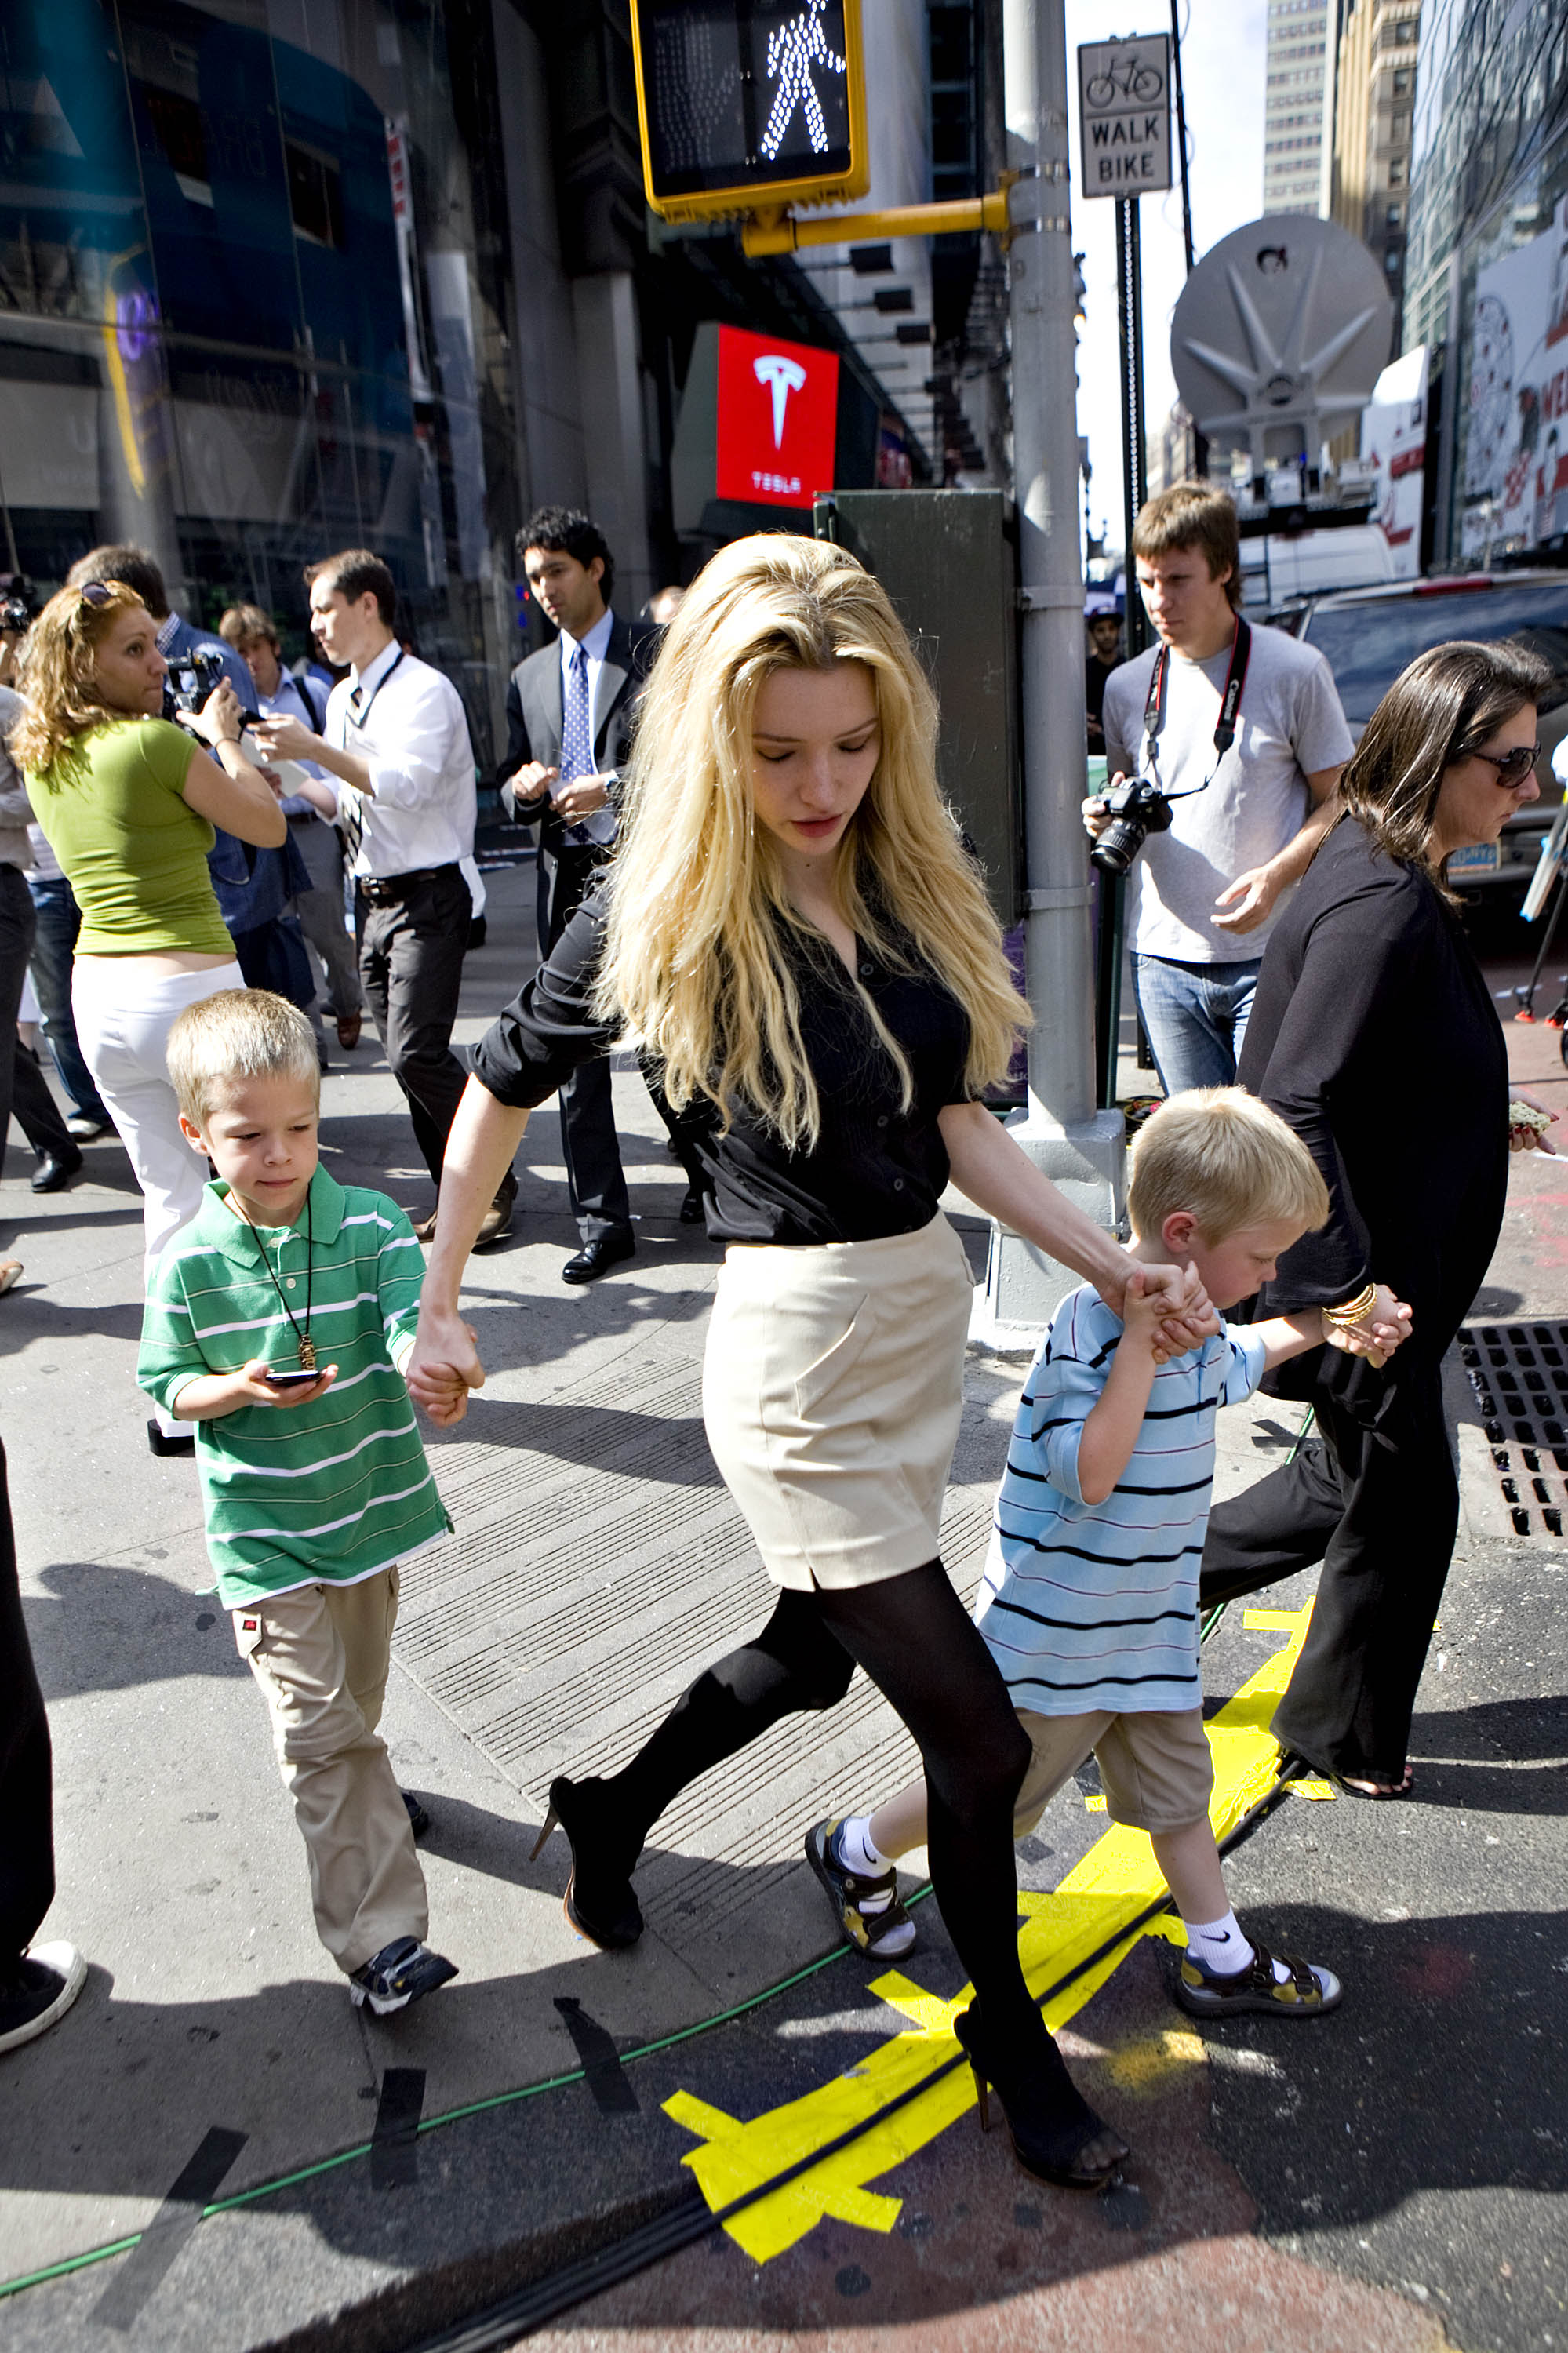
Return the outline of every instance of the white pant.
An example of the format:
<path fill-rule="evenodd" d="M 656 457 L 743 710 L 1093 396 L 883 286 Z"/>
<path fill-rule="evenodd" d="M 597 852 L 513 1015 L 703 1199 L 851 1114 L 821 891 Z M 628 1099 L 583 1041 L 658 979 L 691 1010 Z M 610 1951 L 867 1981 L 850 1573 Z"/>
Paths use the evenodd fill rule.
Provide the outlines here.
<path fill-rule="evenodd" d="M 143 1196 L 144 1241 L 147 1269 L 196 1210 L 207 1178 L 205 1162 L 180 1133 L 178 1105 L 167 1075 L 165 1057 L 169 1029 L 182 1010 L 221 990 L 246 987 L 238 962 L 180 974 L 148 975 L 142 958 L 129 955 L 111 958 L 78 959 L 73 968 L 72 1002 L 77 1032 L 84 1056 L 127 1151 Z"/>

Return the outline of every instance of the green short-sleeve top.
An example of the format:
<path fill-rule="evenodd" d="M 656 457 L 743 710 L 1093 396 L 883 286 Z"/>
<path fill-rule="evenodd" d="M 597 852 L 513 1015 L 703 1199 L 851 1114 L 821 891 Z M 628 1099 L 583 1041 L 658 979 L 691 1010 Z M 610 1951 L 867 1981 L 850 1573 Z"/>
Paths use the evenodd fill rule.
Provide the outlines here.
<path fill-rule="evenodd" d="M 76 953 L 102 955 L 175 952 L 233 955 L 232 941 L 221 917 L 206 860 L 217 839 L 213 826 L 181 797 L 195 747 L 188 733 L 164 720 L 129 720 L 107 723 L 87 732 L 45 772 L 25 778 L 35 813 L 79 905 L 82 920 Z"/>

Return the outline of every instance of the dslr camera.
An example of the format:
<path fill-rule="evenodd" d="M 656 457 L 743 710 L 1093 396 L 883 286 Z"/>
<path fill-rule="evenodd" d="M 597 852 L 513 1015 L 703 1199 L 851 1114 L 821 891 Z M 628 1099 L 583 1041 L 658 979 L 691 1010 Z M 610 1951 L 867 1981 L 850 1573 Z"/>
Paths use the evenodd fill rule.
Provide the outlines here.
<path fill-rule="evenodd" d="M 177 712 L 197 713 L 226 675 L 222 656 L 208 649 L 198 649 L 172 661 L 164 685 L 164 717 L 172 720 Z"/>
<path fill-rule="evenodd" d="M 1144 778 L 1134 777 L 1102 797 L 1111 820 L 1092 845 L 1090 860 L 1105 873 L 1125 877 L 1149 833 L 1168 830 L 1173 818 L 1170 799 L 1157 786 Z"/>
<path fill-rule="evenodd" d="M 30 582 L 21 575 L 13 575 L 0 596 L 0 633 L 23 635 L 29 629 L 38 610 Z"/>

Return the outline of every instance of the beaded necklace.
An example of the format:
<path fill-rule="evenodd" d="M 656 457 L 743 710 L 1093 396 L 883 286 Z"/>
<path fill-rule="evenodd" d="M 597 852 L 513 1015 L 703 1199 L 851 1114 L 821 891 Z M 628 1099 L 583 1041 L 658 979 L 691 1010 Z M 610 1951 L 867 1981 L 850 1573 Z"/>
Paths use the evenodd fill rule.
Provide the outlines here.
<path fill-rule="evenodd" d="M 310 1192 L 308 1188 L 305 1202 L 305 1237 L 307 1248 L 307 1295 L 303 1328 L 295 1317 L 271 1264 L 260 1234 L 231 1189 L 228 1198 L 242 1220 L 255 1235 L 261 1264 L 269 1276 L 296 1341 L 300 1368 L 313 1373 L 317 1368 L 316 1348 L 310 1330 L 313 1288 Z"/>

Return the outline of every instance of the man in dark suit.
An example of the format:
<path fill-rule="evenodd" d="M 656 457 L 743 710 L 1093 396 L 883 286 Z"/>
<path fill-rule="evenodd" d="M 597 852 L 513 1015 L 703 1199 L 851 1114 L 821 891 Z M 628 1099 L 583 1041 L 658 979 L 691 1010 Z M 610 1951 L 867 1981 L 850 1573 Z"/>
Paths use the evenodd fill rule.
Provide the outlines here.
<path fill-rule="evenodd" d="M 515 823 L 540 826 L 537 919 L 540 958 L 546 957 L 613 846 L 620 769 L 629 754 L 635 712 L 659 632 L 653 625 L 620 619 L 609 607 L 614 565 L 608 544 L 587 515 L 574 510 L 547 506 L 535 512 L 518 536 L 517 550 L 531 593 L 559 634 L 557 641 L 522 661 L 512 673 L 507 700 L 508 747 L 498 775 L 503 805 Z M 597 1058 L 582 1066 L 558 1094 L 570 1201 L 583 1246 L 562 1268 L 565 1282 L 586 1284 L 633 1253 L 635 1245 L 615 1128 L 609 1060 Z"/>

